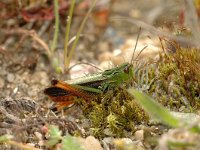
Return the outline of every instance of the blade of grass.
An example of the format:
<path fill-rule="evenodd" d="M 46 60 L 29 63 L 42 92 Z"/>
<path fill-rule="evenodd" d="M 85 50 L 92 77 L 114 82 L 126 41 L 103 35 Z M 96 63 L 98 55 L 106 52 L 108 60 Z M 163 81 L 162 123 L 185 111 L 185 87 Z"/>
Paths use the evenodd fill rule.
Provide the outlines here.
<path fill-rule="evenodd" d="M 158 119 L 163 123 L 172 127 L 179 127 L 180 125 L 180 124 L 179 120 L 172 116 L 169 111 L 165 108 L 161 106 L 157 103 L 151 98 L 145 94 L 139 91 L 132 88 L 128 89 L 128 91 L 131 95 L 135 97 L 136 102 L 143 107 L 145 111 L 149 113 L 153 118 Z"/>
<path fill-rule="evenodd" d="M 195 147 L 195 143 L 189 142 L 178 142 L 168 141 L 168 147 L 171 149 L 178 148 L 176 149 L 180 148 L 187 149 L 189 147 Z"/>
<path fill-rule="evenodd" d="M 59 20 L 58 5 L 58 0 L 54 0 L 54 8 L 55 22 L 55 28 L 53 40 L 51 44 L 51 54 L 52 56 L 57 45 L 58 36 L 59 30 Z"/>
<path fill-rule="evenodd" d="M 78 31 L 76 35 L 76 38 L 72 45 L 72 46 L 69 53 L 68 58 L 66 54 L 67 54 L 67 49 L 69 48 L 67 48 L 69 36 L 69 30 L 68 33 L 68 37 L 66 37 L 65 44 L 66 45 L 64 55 L 65 59 L 64 57 L 64 64 L 65 70 L 67 70 L 69 66 L 71 59 L 74 53 L 75 47 L 76 49 L 77 43 L 78 41 L 84 26 L 88 18 L 91 13 L 91 12 L 93 9 L 97 1 L 98 0 L 94 0 L 92 3 L 92 4 L 86 15 L 83 20 Z"/>
<path fill-rule="evenodd" d="M 70 6 L 69 15 L 67 21 L 66 29 L 65 36 L 64 51 L 64 71 L 66 67 L 65 67 L 67 63 L 67 59 L 68 47 L 69 38 L 70 28 L 72 20 L 72 17 L 74 9 L 75 4 L 75 0 L 72 0 Z"/>

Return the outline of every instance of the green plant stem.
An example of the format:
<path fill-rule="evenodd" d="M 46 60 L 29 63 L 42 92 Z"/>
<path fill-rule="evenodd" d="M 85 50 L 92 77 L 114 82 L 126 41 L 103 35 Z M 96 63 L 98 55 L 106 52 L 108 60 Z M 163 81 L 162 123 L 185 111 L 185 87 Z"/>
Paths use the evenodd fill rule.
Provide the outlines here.
<path fill-rule="evenodd" d="M 51 46 L 51 56 L 52 56 L 56 47 L 58 38 L 59 28 L 59 17 L 58 4 L 58 0 L 54 0 L 54 8 L 55 22 L 55 28 L 53 40 Z"/>
<path fill-rule="evenodd" d="M 66 59 L 64 67 L 65 67 L 66 70 L 69 66 L 70 62 L 70 61 L 73 55 L 75 49 L 77 45 L 77 43 L 78 41 L 84 26 L 89 16 L 97 1 L 98 0 L 94 0 L 92 3 L 92 4 L 86 15 L 83 20 L 78 31 L 74 42 L 73 43 L 69 53 L 69 55 Z M 66 58 L 67 51 L 66 49 L 65 56 Z M 69 44 L 67 43 L 66 43 L 64 44 Z M 67 45 L 66 46 L 67 48 Z"/>
<path fill-rule="evenodd" d="M 72 17 L 74 9 L 75 4 L 75 0 L 72 0 L 72 1 L 70 5 L 69 15 L 67 20 L 67 24 L 66 28 L 65 37 L 64 52 L 64 70 L 66 65 L 67 67 L 66 63 L 67 65 L 67 58 L 68 46 L 69 38 L 70 28 L 72 20 Z"/>

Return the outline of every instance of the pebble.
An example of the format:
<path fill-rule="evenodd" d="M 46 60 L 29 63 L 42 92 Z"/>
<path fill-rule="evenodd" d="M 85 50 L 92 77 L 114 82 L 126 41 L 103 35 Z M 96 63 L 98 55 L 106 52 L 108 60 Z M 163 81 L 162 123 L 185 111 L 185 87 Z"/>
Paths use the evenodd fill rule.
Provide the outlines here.
<path fill-rule="evenodd" d="M 40 72 L 35 72 L 33 75 L 31 80 L 35 83 L 40 83 L 41 85 L 45 85 L 45 87 L 48 83 L 48 77 L 47 73 L 43 71 L 38 71 Z"/>
<path fill-rule="evenodd" d="M 106 52 L 110 50 L 109 42 L 105 41 L 107 42 L 100 42 L 98 45 L 98 50 L 101 52 Z"/>
<path fill-rule="evenodd" d="M 144 130 L 137 130 L 134 135 L 134 136 L 136 140 L 140 140 L 140 141 L 144 140 Z"/>
<path fill-rule="evenodd" d="M 29 90 L 27 93 L 29 97 L 36 97 L 38 94 L 39 90 L 37 89 L 31 89 L 33 90 Z"/>
<path fill-rule="evenodd" d="M 3 88 L 5 84 L 4 78 L 3 80 L 0 76 L 0 88 Z"/>
<path fill-rule="evenodd" d="M 6 70 L 2 68 L 1 67 L 0 75 L 4 76 L 5 75 L 7 74 Z"/>
<path fill-rule="evenodd" d="M 105 61 L 110 61 L 111 59 L 112 57 L 113 59 L 113 53 L 109 52 L 105 52 L 101 54 L 98 56 L 98 59 L 100 62 Z"/>
<path fill-rule="evenodd" d="M 40 140 L 42 140 L 42 134 L 41 133 L 36 131 L 35 133 L 34 131 L 35 136 Z"/>
<path fill-rule="evenodd" d="M 102 142 L 104 149 L 111 149 L 109 148 L 114 147 L 113 142 L 114 138 L 112 137 L 105 137 L 102 141 Z"/>
<path fill-rule="evenodd" d="M 92 136 L 89 136 L 85 139 L 81 138 L 77 138 L 78 142 L 82 145 L 83 145 L 83 147 L 87 150 L 95 150 L 93 149 L 98 150 L 103 150 L 103 149 L 98 139 L 96 139 Z"/>
<path fill-rule="evenodd" d="M 11 83 L 12 82 L 15 80 L 15 75 L 11 73 L 10 72 L 7 76 L 7 81 Z"/>
<path fill-rule="evenodd" d="M 103 130 L 103 133 L 108 136 L 113 136 L 113 135 L 112 131 L 108 128 L 107 128 Z"/>

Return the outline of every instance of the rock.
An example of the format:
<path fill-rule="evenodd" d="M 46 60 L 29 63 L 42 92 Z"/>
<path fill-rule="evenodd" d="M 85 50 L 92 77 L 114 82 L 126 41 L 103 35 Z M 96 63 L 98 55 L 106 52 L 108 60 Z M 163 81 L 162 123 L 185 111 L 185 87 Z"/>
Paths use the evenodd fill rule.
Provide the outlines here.
<path fill-rule="evenodd" d="M 43 71 L 38 71 L 40 72 L 35 72 L 32 77 L 32 79 L 31 79 L 33 83 L 40 83 L 41 85 L 45 85 L 45 87 L 48 83 L 49 82 L 48 78 L 49 80 L 47 73 Z"/>
<path fill-rule="evenodd" d="M 110 49 L 109 42 L 105 41 L 107 42 L 100 42 L 98 45 L 98 50 L 101 52 L 106 52 Z"/>
<path fill-rule="evenodd" d="M 103 149 L 99 141 L 92 136 L 90 136 L 85 139 L 81 138 L 77 138 L 80 144 L 83 145 L 84 149 L 87 150 L 103 150 Z"/>
<path fill-rule="evenodd" d="M 14 99 L 10 97 L 5 97 L 7 98 L 4 98 L 0 100 L 0 104 L 1 108 L 6 110 L 9 114 L 14 114 L 16 116 L 20 116 L 23 112 L 23 114 L 26 113 L 32 113 L 36 111 L 40 106 L 33 100 L 29 98 L 25 97 L 22 97 Z"/>
<path fill-rule="evenodd" d="M 108 136 L 113 136 L 113 133 L 109 128 L 105 128 L 103 131 L 104 134 Z"/>
<path fill-rule="evenodd" d="M 144 140 L 144 130 L 137 130 L 134 135 L 134 136 L 136 140 L 140 140 L 140 141 Z"/>
<path fill-rule="evenodd" d="M 15 75 L 11 73 L 8 73 L 7 78 L 8 83 L 9 82 L 13 82 L 15 79 Z"/>
<path fill-rule="evenodd" d="M 127 150 L 135 150 L 135 149 L 139 150 L 143 150 L 144 148 L 144 147 L 141 141 L 132 141 L 131 139 L 127 138 L 123 138 L 121 139 L 116 139 L 113 141 L 115 146 L 116 146 L 116 149 Z"/>
<path fill-rule="evenodd" d="M 114 148 L 114 143 L 113 142 L 114 138 L 112 137 L 105 137 L 102 141 L 102 142 L 104 149 L 112 149 L 113 146 Z"/>
<path fill-rule="evenodd" d="M 0 75 L 3 76 L 7 74 L 6 70 L 3 68 L 1 68 Z"/>
<path fill-rule="evenodd" d="M 114 57 L 113 54 L 114 53 L 109 52 L 105 52 L 101 54 L 100 54 L 98 58 L 98 59 L 101 63 L 103 61 L 107 61 L 112 60 L 110 59 Z"/>

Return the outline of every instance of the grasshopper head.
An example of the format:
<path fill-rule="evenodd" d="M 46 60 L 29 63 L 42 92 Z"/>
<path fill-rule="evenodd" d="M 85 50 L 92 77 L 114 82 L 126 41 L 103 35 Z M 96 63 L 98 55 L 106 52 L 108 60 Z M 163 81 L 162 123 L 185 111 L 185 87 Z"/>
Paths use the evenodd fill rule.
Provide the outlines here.
<path fill-rule="evenodd" d="M 132 79 L 133 77 L 133 65 L 129 63 L 128 62 L 124 68 L 124 73 L 126 73 L 127 74 L 129 79 Z"/>
<path fill-rule="evenodd" d="M 122 64 L 122 65 L 118 67 L 118 71 L 115 71 L 115 75 L 114 73 L 112 78 L 115 82 L 116 83 L 119 85 L 120 85 L 124 82 L 125 82 L 129 81 L 133 79 L 133 65 L 129 63 L 126 63 Z"/>

